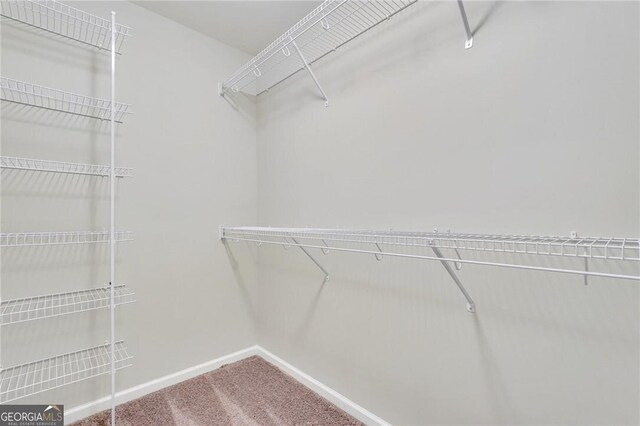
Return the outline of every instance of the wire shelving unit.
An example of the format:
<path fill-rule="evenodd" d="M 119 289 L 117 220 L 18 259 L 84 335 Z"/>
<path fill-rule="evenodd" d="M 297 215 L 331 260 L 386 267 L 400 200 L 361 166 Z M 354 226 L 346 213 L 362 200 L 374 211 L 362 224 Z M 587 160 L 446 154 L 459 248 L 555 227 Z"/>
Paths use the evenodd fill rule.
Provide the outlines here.
<path fill-rule="evenodd" d="M 131 113 L 131 105 L 116 102 L 115 90 L 116 78 L 116 55 L 120 53 L 131 33 L 131 28 L 116 23 L 115 12 L 111 12 L 111 19 L 105 19 L 53 0 L 0 0 L 0 15 L 57 36 L 110 52 L 111 66 L 110 81 L 111 89 L 109 99 L 99 99 L 0 76 L 0 100 L 12 103 L 107 121 L 110 125 L 110 165 L 95 165 L 12 157 L 0 157 L 0 168 L 5 169 L 101 176 L 109 178 L 110 194 L 109 211 L 110 221 L 109 230 L 101 231 L 16 233 L 0 233 L 0 248 L 77 244 L 109 243 L 110 284 L 104 287 L 3 301 L 0 296 L 0 326 L 103 308 L 110 309 L 110 336 L 106 341 L 115 343 L 115 306 L 134 302 L 134 292 L 122 285 L 116 285 L 115 243 L 132 240 L 132 232 L 115 230 L 115 183 L 117 178 L 133 176 L 131 169 L 115 165 L 116 123 L 121 123 L 126 115 Z M 117 370 L 130 365 L 130 357 L 122 340 L 113 345 L 109 344 L 8 368 L 2 368 L 0 350 L 0 404 L 89 378 L 110 374 L 111 425 L 115 425 L 115 375 Z"/>
<path fill-rule="evenodd" d="M 299 21 L 249 61 L 238 69 L 234 74 L 219 84 L 219 95 L 223 95 L 239 92 L 258 96 L 303 69 L 308 71 L 328 106 L 328 98 L 311 68 L 312 64 L 381 23 L 414 4 L 417 0 L 326 0 Z M 464 46 L 469 49 L 473 44 L 473 39 L 462 0 L 457 0 L 467 38 Z"/>
<path fill-rule="evenodd" d="M 110 287 L 98 288 L 32 297 L 3 301 L 0 306 L 0 326 L 52 317 L 110 307 Z M 135 301 L 135 293 L 124 285 L 118 285 L 114 287 L 116 305 L 131 303 Z"/>
<path fill-rule="evenodd" d="M 132 357 L 128 353 L 123 341 L 117 341 L 113 347 L 109 344 L 103 345 L 7 368 L 0 371 L 0 403 L 6 403 L 27 396 L 35 394 L 94 377 L 110 373 L 112 362 L 117 370 L 130 366 Z"/>
<path fill-rule="evenodd" d="M 46 172 L 72 174 L 89 175 L 105 177 L 110 177 L 111 166 L 101 165 L 93 165 L 45 160 L 13 157 L 0 156 L 0 168 L 5 169 L 22 170 Z M 116 167 L 115 170 L 116 177 L 132 177 L 132 169 L 124 167 Z"/>
<path fill-rule="evenodd" d="M 42 246 L 49 245 L 89 244 L 94 243 L 108 243 L 110 240 L 110 231 L 76 231 L 74 232 L 42 232 L 20 233 L 4 233 L 0 234 L 0 247 Z M 115 231 L 115 238 L 116 242 L 133 241 L 133 233 L 130 231 Z"/>
<path fill-rule="evenodd" d="M 64 4 L 54 0 L 0 0 L 0 15 L 5 17 L 75 41 L 89 45 L 99 49 L 110 50 L 112 33 L 111 26 L 111 21 Z M 125 44 L 127 38 L 131 36 L 131 28 L 117 23 L 115 29 L 115 44 L 116 52 L 120 53 Z"/>
<path fill-rule="evenodd" d="M 1 100 L 38 108 L 102 120 L 110 120 L 112 101 L 72 93 L 56 89 L 25 82 L 4 77 L 0 77 L 0 90 Z M 114 103 L 115 115 L 115 121 L 121 124 L 125 115 L 131 113 L 131 105 L 121 103 Z"/>
<path fill-rule="evenodd" d="M 581 275 L 586 277 L 599 277 L 640 281 L 640 273 L 633 275 L 591 270 L 588 261 L 593 260 L 617 262 L 633 262 L 640 266 L 640 238 L 579 237 L 475 234 L 440 232 L 407 232 L 339 229 L 248 227 L 221 227 L 220 236 L 223 241 L 241 241 L 261 244 L 274 244 L 288 248 L 292 246 L 298 247 L 325 273 L 325 280 L 329 280 L 329 274 L 311 254 L 308 249 L 315 249 L 326 255 L 332 251 L 361 253 L 374 255 L 377 260 L 382 260 L 384 256 L 440 261 L 467 299 L 467 307 L 470 312 L 475 312 L 475 304 L 464 288 L 456 273 L 466 264 Z M 547 256 L 579 259 L 583 262 L 580 268 L 538 266 L 529 261 L 531 256 Z M 481 260 L 464 258 L 463 254 L 475 252 L 518 255 L 505 257 L 501 256 L 499 260 Z M 427 253 L 418 250 L 423 248 Z"/>

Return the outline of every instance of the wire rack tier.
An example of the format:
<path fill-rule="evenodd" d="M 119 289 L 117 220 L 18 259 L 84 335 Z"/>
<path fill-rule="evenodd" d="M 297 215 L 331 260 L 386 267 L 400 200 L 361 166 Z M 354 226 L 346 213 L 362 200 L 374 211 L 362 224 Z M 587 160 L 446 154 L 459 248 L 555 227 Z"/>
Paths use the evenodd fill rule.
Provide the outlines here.
<path fill-rule="evenodd" d="M 40 29 L 61 36 L 101 49 L 109 50 L 111 46 L 111 22 L 108 20 L 53 0 L 0 0 L 0 15 Z M 116 23 L 115 30 L 115 45 L 118 54 L 124 46 L 126 39 L 131 36 L 131 28 Z"/>
<path fill-rule="evenodd" d="M 632 275 L 625 275 L 587 270 L 578 270 L 559 268 L 550 268 L 524 264 L 522 258 L 510 258 L 497 262 L 463 259 L 459 253 L 467 251 L 515 254 L 521 255 L 555 256 L 591 260 L 624 261 L 640 262 L 640 238 L 571 237 L 549 236 L 472 234 L 444 232 L 410 232 L 330 229 L 248 227 L 221 227 L 221 238 L 230 240 L 283 245 L 287 247 L 292 245 L 320 249 L 326 254 L 329 250 L 357 252 L 375 254 L 377 258 L 384 255 L 454 262 L 459 265 L 464 263 L 579 274 L 581 275 L 640 280 L 640 276 Z M 452 255 L 447 258 L 410 253 L 400 250 L 404 247 L 443 250 Z"/>
<path fill-rule="evenodd" d="M 374 1 L 326 0 L 245 64 L 229 78 L 222 83 L 222 90 L 226 92 L 243 92 L 253 95 L 261 94 L 305 67 L 301 55 L 311 64 L 416 2 L 416 0 Z M 300 54 L 295 50 L 300 49 Z"/>
<path fill-rule="evenodd" d="M 110 167 L 103 165 L 95 165 L 55 161 L 4 156 L 0 156 L 0 168 L 6 169 L 23 170 L 58 173 L 88 175 L 106 177 L 110 176 Z M 116 177 L 132 177 L 132 169 L 124 167 L 115 167 L 115 173 Z"/>
<path fill-rule="evenodd" d="M 32 297 L 3 301 L 0 306 L 0 325 L 5 325 L 81 312 L 110 307 L 110 295 L 111 287 L 106 287 Z M 114 295 L 115 305 L 120 305 L 135 302 L 135 293 L 123 284 L 114 287 Z"/>
<path fill-rule="evenodd" d="M 106 231 L 81 231 L 77 232 L 46 232 L 24 233 L 4 233 L 0 234 L 0 247 L 42 246 L 47 245 L 87 244 L 94 243 L 108 243 L 110 239 L 110 232 Z M 115 238 L 116 242 L 133 241 L 133 233 L 130 231 L 115 231 Z"/>
<path fill-rule="evenodd" d="M 0 370 L 0 403 L 4 403 L 52 389 L 98 376 L 110 373 L 111 355 L 111 348 L 109 344 L 100 346 L 36 361 Z M 132 357 L 128 353 L 123 341 L 118 341 L 114 346 L 114 358 L 117 370 L 130 366 Z"/>
<path fill-rule="evenodd" d="M 12 79 L 0 76 L 0 99 L 4 101 L 71 114 L 103 120 L 111 120 L 111 101 L 72 93 Z M 125 115 L 132 113 L 130 104 L 115 103 L 115 122 L 122 122 Z"/>

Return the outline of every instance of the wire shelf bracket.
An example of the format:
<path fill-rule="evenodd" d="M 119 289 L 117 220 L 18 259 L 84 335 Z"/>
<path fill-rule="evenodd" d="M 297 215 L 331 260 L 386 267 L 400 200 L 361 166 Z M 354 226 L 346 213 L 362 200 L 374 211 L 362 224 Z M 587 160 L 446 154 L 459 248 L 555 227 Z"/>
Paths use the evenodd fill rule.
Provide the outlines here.
<path fill-rule="evenodd" d="M 110 366 L 112 362 L 112 356 L 117 370 L 130 366 L 132 357 L 128 353 L 123 341 L 117 341 L 113 347 L 113 352 L 108 342 L 103 345 L 7 368 L 0 370 L 0 405 L 5 403 L 91 378 L 110 373 Z"/>
<path fill-rule="evenodd" d="M 328 282 L 330 278 L 329 274 L 323 266 L 308 252 L 304 246 L 300 245 L 300 244 L 295 238 L 291 238 L 291 239 L 295 244 L 295 245 L 299 247 L 310 260 L 324 273 L 324 282 Z"/>
<path fill-rule="evenodd" d="M 467 38 L 465 42 L 465 49 L 469 49 L 469 48 L 473 47 L 473 35 L 469 24 L 464 5 L 462 0 L 457 0 L 466 35 Z"/>
<path fill-rule="evenodd" d="M 229 94 L 241 92 L 258 97 L 303 69 L 308 71 L 321 94 L 326 106 L 328 102 L 327 96 L 311 68 L 312 64 L 417 2 L 417 0 L 396 0 L 392 1 L 370 0 L 326 0 L 318 6 L 236 71 L 233 75 L 218 84 L 218 94 L 226 99 Z M 457 0 L 466 36 L 465 49 L 473 47 L 473 36 L 462 0 Z M 295 48 L 297 55 L 291 54 Z"/>
<path fill-rule="evenodd" d="M 329 106 L 329 101 L 327 96 L 310 66 L 309 62 L 305 58 L 302 52 L 295 41 L 294 42 L 293 38 L 291 42 L 298 54 L 306 69 L 316 85 L 321 94 L 322 97 L 325 101 L 325 107 Z"/>
<path fill-rule="evenodd" d="M 471 313 L 476 313 L 476 307 L 474 302 L 468 293 L 458 277 L 456 273 L 449 263 L 446 261 L 439 248 L 435 247 L 432 247 L 432 250 L 437 257 L 440 258 L 441 263 L 453 280 L 466 299 L 467 301 L 467 311 Z"/>

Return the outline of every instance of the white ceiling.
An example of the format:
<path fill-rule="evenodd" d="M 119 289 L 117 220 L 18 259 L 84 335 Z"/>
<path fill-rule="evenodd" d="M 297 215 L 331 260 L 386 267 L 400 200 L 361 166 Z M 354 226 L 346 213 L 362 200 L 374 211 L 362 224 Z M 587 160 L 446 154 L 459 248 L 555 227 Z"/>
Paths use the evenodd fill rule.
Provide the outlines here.
<path fill-rule="evenodd" d="M 280 0 L 258 1 L 193 1 L 189 0 L 173 1 L 159 1 L 139 0 L 134 3 L 168 18 L 250 54 L 256 54 L 322 2 L 321 1 L 305 0 L 298 0 L 286 1 Z"/>

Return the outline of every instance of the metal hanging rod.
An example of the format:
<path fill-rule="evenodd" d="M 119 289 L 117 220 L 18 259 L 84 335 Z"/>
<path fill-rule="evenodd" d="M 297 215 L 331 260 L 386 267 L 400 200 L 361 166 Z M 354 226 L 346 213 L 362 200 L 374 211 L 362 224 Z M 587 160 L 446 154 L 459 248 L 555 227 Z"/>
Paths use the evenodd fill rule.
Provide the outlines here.
<path fill-rule="evenodd" d="M 104 345 L 40 360 L 0 370 L 0 403 L 6 403 L 21 398 L 98 376 L 110 373 L 111 357 L 111 345 L 107 343 Z M 132 365 L 130 360 L 134 357 L 129 355 L 123 341 L 119 341 L 114 344 L 113 359 L 118 370 Z"/>
<path fill-rule="evenodd" d="M 36 171 L 71 174 L 90 175 L 105 177 L 110 177 L 110 166 L 73 163 L 44 160 L 23 158 L 14 157 L 0 156 L 0 168 L 7 169 Z M 132 168 L 118 167 L 115 170 L 116 177 L 124 178 L 125 177 L 132 177 Z"/>
<path fill-rule="evenodd" d="M 110 231 L 80 231 L 78 232 L 47 232 L 25 233 L 4 233 L 0 234 L 0 247 L 42 246 L 47 245 L 87 244 L 92 243 L 108 243 L 110 240 Z M 129 231 L 115 231 L 115 240 L 119 242 L 129 241 L 133 241 L 133 233 Z"/>
<path fill-rule="evenodd" d="M 0 99 L 6 101 L 24 105 L 102 120 L 111 120 L 111 101 L 72 93 L 3 77 L 0 77 Z M 121 123 L 125 115 L 132 113 L 130 104 L 115 103 L 115 121 Z"/>
<path fill-rule="evenodd" d="M 64 4 L 54 0 L 0 0 L 0 15 L 5 17 L 40 29 L 99 49 L 108 51 L 111 47 L 112 32 L 111 27 L 111 21 Z M 116 52 L 120 53 L 127 39 L 131 34 L 131 28 L 118 24 L 115 28 L 115 40 Z"/>
<path fill-rule="evenodd" d="M 313 63 L 415 3 L 417 0 L 397 0 L 393 1 L 371 0 L 326 0 L 239 69 L 230 77 L 219 85 L 219 94 L 223 96 L 228 93 L 243 92 L 252 95 L 260 95 L 302 69 L 308 69 L 323 98 L 327 103 L 327 97 L 309 66 Z M 457 0 L 467 38 L 465 47 L 470 48 L 474 43 L 462 0 Z M 294 49 L 299 55 L 292 54 Z"/>
<path fill-rule="evenodd" d="M 32 297 L 3 301 L 0 305 L 0 325 L 6 325 L 76 313 L 104 308 L 109 308 L 111 286 L 106 287 Z M 123 285 L 117 285 L 114 289 L 115 304 L 120 305 L 135 302 L 135 292 Z"/>
<path fill-rule="evenodd" d="M 220 236 L 223 241 L 241 241 L 262 244 L 282 245 L 286 247 L 295 246 L 306 249 L 318 249 L 327 254 L 332 251 L 371 254 L 379 261 L 385 256 L 440 261 L 466 299 L 468 312 L 475 312 L 475 304 L 465 289 L 455 271 L 460 269 L 462 264 L 468 264 L 589 276 L 640 281 L 640 275 L 634 275 L 595 271 L 587 267 L 583 270 L 579 269 L 545 267 L 510 261 L 496 262 L 466 259 L 460 254 L 467 251 L 510 253 L 522 255 L 557 256 L 572 258 L 607 260 L 611 261 L 640 262 L 640 238 L 565 237 L 470 234 L 427 232 L 405 232 L 302 228 L 236 227 L 221 227 Z M 432 251 L 434 255 L 421 254 L 402 252 L 402 248 L 418 249 L 423 248 Z M 316 260 L 312 259 L 321 269 L 328 277 L 326 270 L 319 265 Z M 452 254 L 448 257 L 443 254 L 443 249 Z"/>

